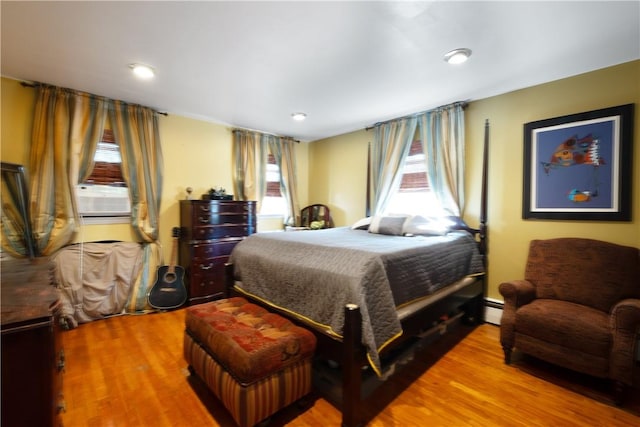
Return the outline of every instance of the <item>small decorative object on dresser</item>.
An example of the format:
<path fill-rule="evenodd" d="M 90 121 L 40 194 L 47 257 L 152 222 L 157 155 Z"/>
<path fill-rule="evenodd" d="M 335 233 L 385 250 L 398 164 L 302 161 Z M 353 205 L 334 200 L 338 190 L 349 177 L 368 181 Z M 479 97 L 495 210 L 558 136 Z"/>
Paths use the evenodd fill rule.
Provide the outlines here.
<path fill-rule="evenodd" d="M 233 194 L 227 194 L 225 188 L 218 186 L 211 188 L 207 194 L 203 194 L 202 197 L 203 200 L 233 200 Z"/>
<path fill-rule="evenodd" d="M 186 269 L 186 280 L 189 304 L 195 304 L 225 297 L 225 265 L 234 246 L 245 237 L 256 232 L 257 223 L 256 218 L 256 201 L 208 200 L 181 200 L 180 205 L 181 231 L 179 263 Z"/>

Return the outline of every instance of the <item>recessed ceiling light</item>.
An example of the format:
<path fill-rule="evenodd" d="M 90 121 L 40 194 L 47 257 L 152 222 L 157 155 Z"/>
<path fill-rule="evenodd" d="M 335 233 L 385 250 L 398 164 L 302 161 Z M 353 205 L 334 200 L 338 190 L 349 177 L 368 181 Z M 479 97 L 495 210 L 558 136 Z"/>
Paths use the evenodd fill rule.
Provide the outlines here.
<path fill-rule="evenodd" d="M 444 56 L 444 60 L 450 64 L 460 64 L 466 62 L 469 57 L 472 53 L 470 49 L 466 48 L 458 48 L 460 49 L 455 49 L 449 52 Z"/>
<path fill-rule="evenodd" d="M 306 119 L 306 113 L 298 112 L 296 113 L 292 113 L 291 117 L 292 115 L 293 120 L 300 121 L 302 121 Z"/>
<path fill-rule="evenodd" d="M 153 77 L 154 77 L 155 73 L 154 69 L 151 67 L 147 65 L 141 64 L 130 64 L 129 66 L 132 70 L 135 75 L 143 79 L 149 79 Z"/>

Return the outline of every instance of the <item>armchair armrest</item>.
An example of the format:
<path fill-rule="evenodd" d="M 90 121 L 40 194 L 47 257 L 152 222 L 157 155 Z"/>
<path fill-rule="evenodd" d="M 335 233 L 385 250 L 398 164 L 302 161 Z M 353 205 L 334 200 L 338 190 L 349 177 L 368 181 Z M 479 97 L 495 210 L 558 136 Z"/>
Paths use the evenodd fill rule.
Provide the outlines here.
<path fill-rule="evenodd" d="M 610 367 L 612 379 L 628 385 L 632 384 L 633 376 L 634 358 L 635 356 L 634 351 L 637 340 L 637 333 L 640 326 L 640 299 L 626 299 L 617 303 L 611 311 L 610 324 L 613 336 L 613 343 L 611 353 L 611 362 Z"/>
<path fill-rule="evenodd" d="M 499 291 L 504 298 L 504 304 L 500 327 L 500 338 L 501 344 L 505 353 L 505 362 L 510 364 L 510 358 L 511 350 L 515 342 L 515 323 L 516 311 L 519 307 L 529 303 L 536 297 L 535 287 L 531 282 L 524 280 L 514 280 L 512 281 L 504 282 L 499 285 Z"/>
<path fill-rule="evenodd" d="M 631 299 L 626 299 L 619 302 L 613 307 L 611 314 L 611 327 L 615 330 L 626 330 L 635 333 L 638 327 L 640 327 L 640 299 L 636 299 L 630 298 Z"/>
<path fill-rule="evenodd" d="M 508 304 L 513 306 L 516 309 L 521 306 L 530 303 L 535 297 L 535 288 L 533 284 L 526 280 L 515 280 L 511 281 L 500 283 L 499 290 L 505 301 L 505 306 Z"/>

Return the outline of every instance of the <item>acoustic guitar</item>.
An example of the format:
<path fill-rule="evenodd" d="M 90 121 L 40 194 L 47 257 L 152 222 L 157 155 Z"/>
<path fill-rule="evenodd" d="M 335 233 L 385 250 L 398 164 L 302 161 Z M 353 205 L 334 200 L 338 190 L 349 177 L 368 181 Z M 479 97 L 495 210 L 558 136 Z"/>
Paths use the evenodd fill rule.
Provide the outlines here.
<path fill-rule="evenodd" d="M 177 251 L 177 245 L 180 234 L 180 227 L 174 227 L 172 231 L 173 239 L 173 244 L 170 265 L 160 266 L 157 271 L 157 278 L 148 295 L 149 305 L 155 309 L 166 310 L 177 308 L 181 306 L 186 302 L 187 296 L 187 292 L 184 283 L 184 276 L 185 272 L 183 267 L 176 265 Z"/>

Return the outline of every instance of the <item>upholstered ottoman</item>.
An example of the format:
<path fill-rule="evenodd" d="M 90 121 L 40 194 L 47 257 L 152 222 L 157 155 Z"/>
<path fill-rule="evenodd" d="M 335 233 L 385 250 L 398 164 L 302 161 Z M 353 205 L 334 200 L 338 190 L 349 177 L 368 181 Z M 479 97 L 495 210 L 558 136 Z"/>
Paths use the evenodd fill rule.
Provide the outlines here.
<path fill-rule="evenodd" d="M 240 427 L 252 426 L 309 393 L 311 389 L 311 364 L 317 338 L 309 331 L 295 325 L 288 320 L 240 297 L 235 297 L 193 306 L 186 308 L 184 344 L 184 357 L 190 367 L 207 385 L 229 411 Z"/>

